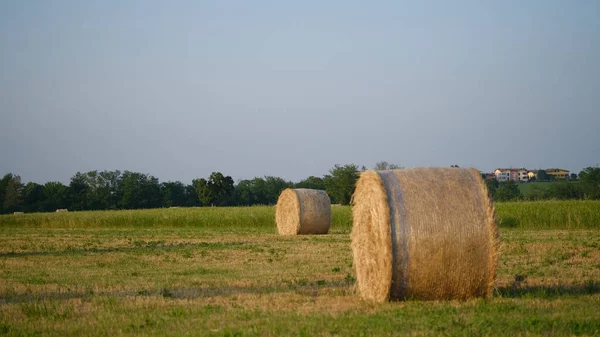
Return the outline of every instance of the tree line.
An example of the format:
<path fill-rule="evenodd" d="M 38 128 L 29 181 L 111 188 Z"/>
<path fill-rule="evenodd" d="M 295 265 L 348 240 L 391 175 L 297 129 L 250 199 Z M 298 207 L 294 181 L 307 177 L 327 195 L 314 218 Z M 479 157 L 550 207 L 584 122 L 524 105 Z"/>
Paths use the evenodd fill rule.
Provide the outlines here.
<path fill-rule="evenodd" d="M 541 170 L 538 173 L 537 182 L 552 182 L 545 187 L 542 187 L 537 184 L 533 184 L 529 193 L 525 194 L 521 193 L 520 184 L 513 181 L 509 181 L 499 182 L 495 179 L 490 179 L 485 181 L 489 192 L 496 201 L 508 201 L 527 200 L 531 201 L 544 200 L 595 199 L 600 199 L 600 168 L 596 167 L 587 167 L 580 172 L 579 175 L 571 174 L 568 180 L 555 180 L 552 176 Z"/>
<path fill-rule="evenodd" d="M 129 171 L 103 171 L 77 172 L 70 180 L 68 186 L 56 181 L 40 184 L 33 182 L 23 183 L 18 175 L 10 173 L 4 175 L 0 181 L 0 213 L 27 212 L 52 212 L 58 209 L 64 209 L 80 211 L 91 210 L 139 209 L 169 207 L 274 205 L 280 193 L 286 188 L 308 188 L 325 190 L 334 204 L 349 205 L 359 171 L 367 170 L 364 166 L 360 168 L 356 164 L 334 165 L 323 177 L 311 176 L 296 183 L 272 176 L 267 176 L 235 182 L 231 177 L 215 171 L 209 177 L 194 179 L 189 185 L 178 181 L 161 182 L 152 175 Z M 521 194 L 518 184 L 514 182 L 499 182 L 494 179 L 485 181 L 489 191 L 496 201 L 559 199 L 600 199 L 600 168 L 588 167 L 580 172 L 578 181 L 555 182 L 548 189 L 535 188 L 526 197 Z M 379 161 L 373 169 L 382 170 L 399 168 L 399 166 Z"/>
<path fill-rule="evenodd" d="M 18 175 L 11 173 L 4 175 L 0 181 L 0 213 L 27 212 L 52 212 L 58 209 L 65 209 L 77 211 L 94 210 L 138 209 L 170 207 L 275 205 L 280 192 L 287 188 L 308 188 L 326 190 L 333 203 L 349 204 L 355 183 L 358 177 L 359 167 L 353 164 L 347 165 L 336 165 L 325 175 L 321 177 L 311 176 L 297 183 L 290 182 L 279 177 L 269 176 L 240 181 L 236 184 L 232 178 L 219 172 L 213 172 L 209 177 L 195 179 L 189 184 L 185 184 L 180 181 L 161 182 L 152 175 L 129 171 L 103 171 L 77 172 L 70 180 L 68 185 L 56 181 L 40 184 L 33 182 L 23 183 Z"/>

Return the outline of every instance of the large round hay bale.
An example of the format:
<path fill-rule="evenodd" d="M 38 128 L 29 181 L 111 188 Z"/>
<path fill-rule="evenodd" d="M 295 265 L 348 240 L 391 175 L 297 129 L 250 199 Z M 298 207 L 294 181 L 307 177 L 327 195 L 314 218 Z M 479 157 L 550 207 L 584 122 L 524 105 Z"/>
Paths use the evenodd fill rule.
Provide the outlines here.
<path fill-rule="evenodd" d="M 328 196 L 323 190 L 303 189 L 291 189 L 287 188 L 280 195 L 276 207 L 276 221 L 279 234 L 284 235 L 311 234 L 327 234 L 330 227 L 331 219 L 331 204 Z"/>
<path fill-rule="evenodd" d="M 497 263 L 498 237 L 493 207 L 479 172 L 473 169 L 453 168 L 415 168 L 386 171 L 369 171 L 362 173 L 357 183 L 353 199 L 353 212 L 352 247 L 356 269 L 358 288 L 363 298 L 380 302 L 388 300 L 421 299 L 429 300 L 448 299 L 464 299 L 478 296 L 487 297 L 492 295 Z"/>

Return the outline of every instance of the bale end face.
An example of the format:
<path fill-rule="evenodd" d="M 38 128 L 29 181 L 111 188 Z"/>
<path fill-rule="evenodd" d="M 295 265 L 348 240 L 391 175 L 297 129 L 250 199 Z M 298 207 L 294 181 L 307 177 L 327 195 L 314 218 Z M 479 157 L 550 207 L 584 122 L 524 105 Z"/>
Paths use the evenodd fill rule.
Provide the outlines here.
<path fill-rule="evenodd" d="M 281 193 L 278 199 L 276 207 L 276 222 L 278 231 L 280 235 L 295 235 L 299 234 L 300 226 L 300 206 L 298 196 L 294 190 L 288 188 Z"/>
<path fill-rule="evenodd" d="M 392 252 L 390 224 L 390 212 L 384 185 L 376 171 L 365 171 L 357 182 L 353 198 L 353 225 L 351 236 L 354 263 L 356 270 L 358 290 L 364 299 L 380 302 L 388 301 L 392 278 Z"/>

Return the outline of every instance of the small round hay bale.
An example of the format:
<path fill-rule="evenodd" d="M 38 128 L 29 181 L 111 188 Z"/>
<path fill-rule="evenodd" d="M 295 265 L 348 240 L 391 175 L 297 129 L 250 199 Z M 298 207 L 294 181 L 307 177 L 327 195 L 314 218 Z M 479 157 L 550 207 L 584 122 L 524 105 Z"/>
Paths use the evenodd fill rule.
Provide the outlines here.
<path fill-rule="evenodd" d="M 427 300 L 462 299 L 479 296 L 487 297 L 492 295 L 497 266 L 498 238 L 493 206 L 479 172 L 473 169 L 453 168 L 415 168 L 386 171 L 369 171 L 362 173 L 357 183 L 353 199 L 353 227 L 351 237 L 358 287 L 362 298 L 379 302 L 390 300 L 420 299 Z"/>
<path fill-rule="evenodd" d="M 311 234 L 327 234 L 330 227 L 331 221 L 331 206 L 330 199 L 324 191 L 311 189 L 288 189 L 283 190 L 280 195 L 276 207 L 276 221 L 279 234 L 284 235 Z"/>

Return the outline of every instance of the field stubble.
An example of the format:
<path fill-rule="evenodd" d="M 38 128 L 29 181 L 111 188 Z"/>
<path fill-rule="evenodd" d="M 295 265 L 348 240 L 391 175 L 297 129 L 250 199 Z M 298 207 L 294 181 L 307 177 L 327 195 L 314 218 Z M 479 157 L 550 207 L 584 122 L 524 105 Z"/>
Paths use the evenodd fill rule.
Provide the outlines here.
<path fill-rule="evenodd" d="M 37 226 L 0 225 L 0 335 L 16 336 L 29 335 L 182 335 L 246 336 L 309 335 L 387 336 L 392 333 L 410 335 L 600 335 L 600 231 L 596 229 L 579 229 L 529 230 L 505 228 L 501 230 L 501 253 L 495 295 L 492 299 L 442 302 L 411 301 L 375 304 L 360 300 L 356 293 L 348 226 L 344 225 L 345 207 L 333 208 L 334 223 L 329 235 L 283 237 L 276 235 L 275 223 L 250 227 L 237 220 L 241 213 L 230 215 L 228 225 L 212 224 L 206 227 L 186 225 L 145 225 L 138 219 L 128 226 L 98 225 L 107 220 L 97 219 L 91 225 L 73 221 L 70 226 L 59 227 L 40 220 Z M 166 216 L 189 217 L 169 210 Z M 100 211 L 79 216 L 101 217 Z M 148 218 L 161 215 L 148 210 Z M 259 213 L 267 210 L 248 208 Z"/>

